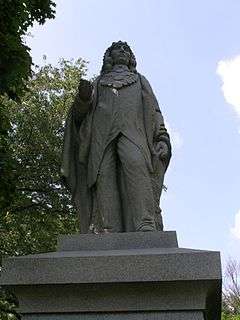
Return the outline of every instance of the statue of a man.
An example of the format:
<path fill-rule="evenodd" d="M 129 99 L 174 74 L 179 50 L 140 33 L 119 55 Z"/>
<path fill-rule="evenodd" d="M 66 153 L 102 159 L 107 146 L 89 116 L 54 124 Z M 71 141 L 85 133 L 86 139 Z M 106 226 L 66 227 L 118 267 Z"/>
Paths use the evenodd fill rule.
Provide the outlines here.
<path fill-rule="evenodd" d="M 162 115 L 153 92 L 146 78 L 136 71 L 136 61 L 132 51 L 126 42 L 119 41 L 112 44 L 105 52 L 101 74 L 92 84 L 86 80 L 80 80 L 78 93 L 68 115 L 65 130 L 62 172 L 65 181 L 72 194 L 74 203 L 80 216 L 80 229 L 82 233 L 93 232 L 98 233 L 107 232 L 155 231 L 163 229 L 160 206 L 159 202 L 163 184 L 164 175 L 169 163 L 171 155 L 171 148 L 169 136 L 165 127 Z"/>

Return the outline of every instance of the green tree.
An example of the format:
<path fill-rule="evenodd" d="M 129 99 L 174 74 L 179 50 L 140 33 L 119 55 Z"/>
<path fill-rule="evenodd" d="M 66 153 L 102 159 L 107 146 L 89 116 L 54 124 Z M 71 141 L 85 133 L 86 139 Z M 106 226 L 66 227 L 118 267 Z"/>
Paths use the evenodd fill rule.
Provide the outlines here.
<path fill-rule="evenodd" d="M 11 125 L 6 104 L 7 99 L 3 96 L 0 96 L 0 178 L 1 176 L 0 183 L 0 209 L 6 206 L 11 202 L 14 192 L 14 187 L 15 173 L 14 168 L 15 164 L 13 159 L 11 155 L 11 149 L 10 145 L 9 136 L 11 129 Z"/>
<path fill-rule="evenodd" d="M 11 156 L 12 151 L 9 142 L 9 136 L 11 129 L 11 124 L 8 116 L 9 112 L 6 102 L 6 97 L 16 100 L 20 98 L 25 88 L 25 84 L 31 74 L 31 70 L 32 60 L 30 54 L 30 48 L 25 45 L 24 41 L 24 37 L 27 33 L 28 27 L 32 26 L 35 21 L 42 25 L 48 19 L 54 18 L 55 11 L 54 10 L 55 5 L 53 1 L 49 0 L 0 0 L 0 174 L 1 178 L 0 185 L 0 208 L 4 207 L 10 203 L 14 192 L 15 182 L 15 163 Z"/>
<path fill-rule="evenodd" d="M 240 315 L 236 315 L 226 314 L 224 311 L 222 314 L 222 318 L 220 319 L 225 320 L 240 320 Z"/>
<path fill-rule="evenodd" d="M 21 316 L 17 313 L 16 309 L 18 306 L 18 301 L 16 297 L 11 293 L 7 291 L 1 290 L 0 293 L 0 319 L 3 320 L 20 320 L 21 318 Z"/>
<path fill-rule="evenodd" d="M 18 98 L 25 86 L 25 82 L 28 78 L 31 72 L 31 68 L 32 60 L 30 54 L 30 48 L 24 44 L 24 37 L 26 34 L 29 26 L 32 26 L 35 21 L 43 25 L 47 19 L 54 18 L 55 10 L 54 12 L 55 3 L 50 0 L 0 0 L 0 73 L 1 77 L 0 88 L 0 94 L 6 94 L 12 98 Z"/>
<path fill-rule="evenodd" d="M 224 275 L 223 290 L 223 312 L 222 319 L 227 320 L 240 320 L 240 263 L 237 261 L 233 259 L 229 259 L 227 263 Z"/>
<path fill-rule="evenodd" d="M 1 229 L 0 248 L 0 255 L 17 255 L 47 251 L 55 249 L 57 234 L 62 233 L 70 233 L 77 230 L 76 214 L 71 204 L 70 195 L 62 184 L 60 177 L 61 153 L 63 140 L 64 122 L 68 110 L 73 100 L 80 78 L 86 74 L 86 62 L 80 59 L 75 62 L 62 59 L 56 68 L 48 64 L 36 70 L 27 86 L 27 91 L 23 96 L 20 103 L 9 101 L 9 115 L 13 128 L 10 136 L 12 153 L 16 166 L 17 181 L 15 195 L 10 205 L 1 211 L 0 222 Z"/>

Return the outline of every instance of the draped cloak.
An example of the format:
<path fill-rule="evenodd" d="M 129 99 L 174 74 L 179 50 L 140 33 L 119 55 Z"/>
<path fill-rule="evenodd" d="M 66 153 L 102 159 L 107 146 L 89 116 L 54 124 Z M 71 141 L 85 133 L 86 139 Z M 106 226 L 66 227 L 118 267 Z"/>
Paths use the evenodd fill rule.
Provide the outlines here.
<path fill-rule="evenodd" d="M 93 186 L 96 181 L 100 164 L 100 160 L 95 164 L 96 172 L 89 172 L 88 165 L 88 161 L 92 135 L 92 126 L 94 114 L 98 101 L 99 77 L 93 82 L 93 92 L 91 101 L 83 102 L 78 95 L 76 97 L 69 111 L 65 126 L 63 152 L 61 173 L 67 187 L 71 192 L 73 201 L 78 213 L 80 221 L 80 233 L 88 233 L 92 222 L 93 208 Z M 159 207 L 159 201 L 163 185 L 164 175 L 169 163 L 171 156 L 171 147 L 169 135 L 165 127 L 163 117 L 159 108 L 157 100 L 147 79 L 143 75 L 138 74 L 141 84 L 143 112 L 143 118 L 147 141 L 151 156 L 152 167 L 149 173 L 151 176 L 155 204 L 155 217 L 157 228 L 162 230 L 161 211 Z M 169 151 L 166 159 L 160 159 L 158 152 L 158 143 L 162 141 L 166 143 Z M 104 147 L 101 151 L 102 157 L 104 153 Z"/>

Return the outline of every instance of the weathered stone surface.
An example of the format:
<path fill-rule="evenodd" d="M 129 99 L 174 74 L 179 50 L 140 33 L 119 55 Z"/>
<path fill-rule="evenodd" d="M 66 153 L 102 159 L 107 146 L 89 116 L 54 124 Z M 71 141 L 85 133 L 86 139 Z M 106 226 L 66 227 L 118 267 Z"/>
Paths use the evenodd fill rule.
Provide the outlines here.
<path fill-rule="evenodd" d="M 62 285 L 15 286 L 15 292 L 18 297 L 22 297 L 21 304 L 21 312 L 26 313 L 38 313 L 47 312 L 52 313 L 81 312 L 119 312 L 123 311 L 127 312 L 162 311 L 204 310 L 206 306 L 206 297 L 210 291 L 216 289 L 216 281 L 207 281 L 197 282 L 193 282 L 137 283 L 80 284 Z"/>
<path fill-rule="evenodd" d="M 35 313 L 37 319 L 46 319 L 38 315 L 44 313 L 66 314 L 75 313 L 79 316 L 71 319 L 85 319 L 85 313 L 96 312 L 102 316 L 96 319 L 117 319 L 117 313 L 125 312 L 123 316 L 130 319 L 130 311 L 141 319 L 202 319 L 203 312 L 206 313 L 206 319 L 220 319 L 221 297 L 221 273 L 220 256 L 218 252 L 178 248 L 174 232 L 150 233 L 125 233 L 123 238 L 121 234 L 107 234 L 99 237 L 91 234 L 78 236 L 62 236 L 59 242 L 59 249 L 67 250 L 48 253 L 4 259 L 1 284 L 10 288 L 19 298 L 21 312 L 26 315 Z M 175 318 L 179 311 L 182 318 Z M 89 313 L 89 319 L 95 319 L 93 315 Z M 74 248 L 80 251 L 67 251 Z M 89 250 L 87 250 L 87 242 L 89 242 Z M 55 319 L 53 314 L 49 319 Z M 163 247 L 164 243 L 170 247 Z M 114 242 L 115 237 L 119 240 Z M 172 247 L 175 242 L 176 247 Z"/>
<path fill-rule="evenodd" d="M 174 248 L 178 247 L 176 232 L 174 231 L 167 231 L 163 232 L 159 231 L 160 232 L 145 232 L 123 233 L 111 234 L 113 233 L 105 234 L 91 235 L 87 234 L 63 235 L 59 237 L 58 246 L 58 251 L 88 251 L 109 250 L 134 249 L 161 248 Z"/>
<path fill-rule="evenodd" d="M 58 252 L 10 258 L 4 261 L 4 266 L 1 279 L 2 284 L 14 285 L 43 284 L 93 283 L 118 282 L 152 281 L 203 280 L 209 280 L 221 278 L 221 270 L 219 264 L 220 257 L 218 252 L 205 251 L 177 248 L 152 248 L 150 249 L 140 249 L 96 251 L 73 251 Z"/>
<path fill-rule="evenodd" d="M 61 315 L 57 314 L 33 315 L 27 315 L 23 316 L 23 320 L 205 320 L 202 312 L 198 311 L 192 312 L 184 311 L 182 312 L 163 312 L 160 314 L 157 312 L 152 312 L 148 313 L 144 312 L 138 313 L 140 312 L 134 313 L 136 312 L 127 313 L 129 312 L 123 313 L 106 313 L 100 314 L 90 313 L 66 315 L 67 314 Z"/>

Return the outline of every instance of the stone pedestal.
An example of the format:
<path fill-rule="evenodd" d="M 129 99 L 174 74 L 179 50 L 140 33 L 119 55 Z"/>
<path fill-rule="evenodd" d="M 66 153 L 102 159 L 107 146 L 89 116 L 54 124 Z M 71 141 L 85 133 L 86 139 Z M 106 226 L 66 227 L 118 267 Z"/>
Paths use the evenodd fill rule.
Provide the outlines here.
<path fill-rule="evenodd" d="M 60 237 L 57 252 L 53 252 L 5 259 L 3 265 L 2 275 L 0 279 L 1 284 L 12 290 L 19 299 L 20 311 L 23 315 L 23 320 L 96 320 L 118 320 L 122 319 L 145 320 L 193 320 L 205 320 L 220 319 L 221 305 L 221 268 L 219 252 L 178 248 L 175 231 L 164 232 L 126 233 L 98 235 L 87 234 Z"/>

